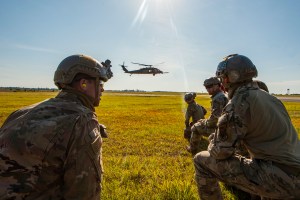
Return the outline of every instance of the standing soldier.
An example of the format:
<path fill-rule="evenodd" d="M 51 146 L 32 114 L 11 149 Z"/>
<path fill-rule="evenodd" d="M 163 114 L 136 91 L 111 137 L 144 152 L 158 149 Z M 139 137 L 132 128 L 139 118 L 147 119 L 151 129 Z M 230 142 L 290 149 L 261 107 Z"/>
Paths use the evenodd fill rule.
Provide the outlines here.
<path fill-rule="evenodd" d="M 203 151 L 197 154 L 194 158 L 194 163 L 196 172 L 195 176 L 198 188 L 198 192 L 201 199 L 222 199 L 221 191 L 217 180 L 227 183 L 250 193 L 257 194 L 263 198 L 286 199 L 299 199 L 300 195 L 300 144 L 297 133 L 292 124 L 289 114 L 280 100 L 266 92 L 258 88 L 258 85 L 252 81 L 252 78 L 257 76 L 257 70 L 250 59 L 242 55 L 234 54 L 226 57 L 223 61 L 219 63 L 216 74 L 221 80 L 225 88 L 228 92 L 229 102 L 226 106 L 218 122 L 218 129 L 210 138 L 210 143 L 208 147 L 208 151 Z M 250 155 L 250 159 L 235 153 L 235 146 L 239 140 L 242 140 Z"/>
<path fill-rule="evenodd" d="M 100 199 L 102 172 L 103 174 L 101 150 L 103 136 L 107 136 L 103 125 L 99 124 L 94 107 L 99 105 L 100 99 L 104 90 L 102 84 L 112 77 L 110 61 L 108 60 L 104 63 L 100 63 L 92 57 L 81 55 L 73 55 L 64 59 L 59 65 L 54 76 L 54 82 L 61 91 L 56 97 L 21 109 L 14 112 L 7 118 L 0 130 L 0 199 Z"/>
<path fill-rule="evenodd" d="M 188 106 L 185 115 L 185 121 L 184 138 L 186 138 L 189 142 L 190 144 L 191 132 L 191 128 L 198 120 L 203 119 L 204 119 L 204 115 L 207 113 L 206 109 L 202 106 L 196 103 L 195 99 L 196 97 L 196 93 L 186 93 L 184 97 L 185 102 L 189 105 Z M 187 150 L 190 151 L 190 146 L 187 146 Z M 192 119 L 191 123 L 190 120 L 190 119 Z"/>
<path fill-rule="evenodd" d="M 200 147 L 199 144 L 202 137 L 203 136 L 208 136 L 216 130 L 217 124 L 218 119 L 221 115 L 223 109 L 228 102 L 228 100 L 223 91 L 221 87 L 221 84 L 218 78 L 214 77 L 210 77 L 212 78 L 209 78 L 204 81 L 204 85 L 209 95 L 211 95 L 211 115 L 207 118 L 209 119 L 202 119 L 197 122 L 192 128 L 191 145 L 191 153 L 194 155 L 200 151 Z"/>

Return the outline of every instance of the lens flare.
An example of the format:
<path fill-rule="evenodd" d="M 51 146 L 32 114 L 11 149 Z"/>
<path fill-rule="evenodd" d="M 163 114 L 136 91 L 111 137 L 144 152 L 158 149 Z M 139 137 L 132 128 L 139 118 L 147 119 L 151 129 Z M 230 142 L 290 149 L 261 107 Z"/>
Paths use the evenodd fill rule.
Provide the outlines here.
<path fill-rule="evenodd" d="M 140 25 L 141 24 L 142 24 L 144 20 L 147 15 L 148 9 L 148 0 L 144 0 L 140 6 L 138 11 L 131 25 L 131 27 L 134 27 L 135 26 L 138 21 Z"/>

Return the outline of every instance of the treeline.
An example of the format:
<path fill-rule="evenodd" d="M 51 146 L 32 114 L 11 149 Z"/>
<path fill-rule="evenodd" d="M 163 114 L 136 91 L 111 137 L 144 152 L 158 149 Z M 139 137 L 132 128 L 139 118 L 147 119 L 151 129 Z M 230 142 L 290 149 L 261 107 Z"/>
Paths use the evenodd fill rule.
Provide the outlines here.
<path fill-rule="evenodd" d="M 0 87 L 0 92 L 31 92 L 43 92 L 43 91 L 47 92 L 51 92 L 60 91 L 56 88 L 34 88 L 18 87 Z M 141 90 L 130 90 L 124 89 L 126 90 L 105 90 L 108 92 L 145 92 L 147 91 Z"/>
<path fill-rule="evenodd" d="M 17 87 L 0 87 L 0 92 L 53 92 L 60 91 L 56 88 L 35 88 Z M 148 91 L 136 89 L 137 90 L 124 89 L 126 90 L 104 90 L 107 92 L 125 92 L 132 93 L 150 92 L 163 93 L 187 93 L 185 92 L 181 92 L 163 91 Z M 272 95 L 281 96 L 300 96 L 300 94 L 296 93 L 286 94 L 279 94 L 271 93 Z M 207 95 L 207 93 L 203 92 L 199 92 L 199 94 Z"/>
<path fill-rule="evenodd" d="M 58 89 L 54 88 L 34 88 L 18 87 L 0 87 L 0 91 L 5 92 L 5 91 L 8 92 L 40 92 L 44 91 L 47 92 L 51 92 L 58 91 Z"/>

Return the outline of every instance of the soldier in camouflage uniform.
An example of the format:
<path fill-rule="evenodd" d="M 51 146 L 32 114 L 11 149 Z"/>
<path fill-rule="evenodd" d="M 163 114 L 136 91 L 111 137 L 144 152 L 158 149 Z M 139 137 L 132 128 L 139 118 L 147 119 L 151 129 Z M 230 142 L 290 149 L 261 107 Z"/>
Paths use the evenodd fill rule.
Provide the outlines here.
<path fill-rule="evenodd" d="M 184 97 L 185 102 L 189 105 L 188 106 L 185 115 L 185 121 L 184 138 L 188 140 L 189 144 L 190 143 L 191 133 L 191 126 L 201 119 L 204 119 L 204 116 L 207 112 L 205 108 L 197 103 L 195 100 L 196 96 L 196 93 L 186 93 Z M 190 146 L 187 146 L 187 150 L 190 151 Z M 190 119 L 192 119 L 191 123 L 190 120 Z"/>
<path fill-rule="evenodd" d="M 60 63 L 55 73 L 54 78 L 55 83 L 61 91 L 56 97 L 21 109 L 14 112 L 7 118 L 0 130 L 0 199 L 96 199 L 100 199 L 102 172 L 103 174 L 101 150 L 103 136 L 107 136 L 103 125 L 99 124 L 94 107 L 99 105 L 101 95 L 104 90 L 103 83 L 112 77 L 110 61 L 108 60 L 104 63 L 100 63 L 91 57 L 83 55 L 74 55 L 66 58 Z"/>
<path fill-rule="evenodd" d="M 194 158 L 194 163 L 196 172 L 195 176 L 198 188 L 199 196 L 203 199 L 222 199 L 221 191 L 217 180 L 233 185 L 247 192 L 260 195 L 263 198 L 286 199 L 300 199 L 300 144 L 297 133 L 285 108 L 280 100 L 266 92 L 258 88 L 257 84 L 252 82 L 252 78 L 257 76 L 257 70 L 250 59 L 242 55 L 234 54 L 226 57 L 218 66 L 216 74 L 221 80 L 228 93 L 229 101 L 218 121 L 218 128 L 216 132 L 209 137 L 210 143 L 208 147 L 208 151 L 203 151 L 197 154 Z M 248 158 L 235 154 L 235 144 L 241 139 L 252 157 Z"/>
<path fill-rule="evenodd" d="M 191 147 L 191 153 L 194 155 L 200 151 L 200 146 L 199 146 L 202 136 L 208 136 L 215 131 L 218 119 L 221 115 L 222 111 L 226 104 L 227 104 L 228 100 L 221 88 L 221 84 L 218 78 L 214 77 L 210 77 L 212 78 L 209 78 L 204 81 L 204 85 L 209 95 L 211 95 L 211 115 L 206 119 L 202 119 L 195 123 L 193 127 L 192 126 Z"/>

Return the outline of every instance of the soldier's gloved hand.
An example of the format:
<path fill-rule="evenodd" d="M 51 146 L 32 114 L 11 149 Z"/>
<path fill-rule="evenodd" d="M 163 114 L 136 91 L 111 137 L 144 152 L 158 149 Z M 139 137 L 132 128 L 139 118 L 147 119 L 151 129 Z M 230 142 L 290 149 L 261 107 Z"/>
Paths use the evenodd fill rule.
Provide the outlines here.
<path fill-rule="evenodd" d="M 100 133 L 102 138 L 108 138 L 108 134 L 106 130 L 106 126 L 102 124 L 99 124 L 100 128 Z"/>
<path fill-rule="evenodd" d="M 210 143 L 208 147 L 208 151 L 211 155 L 213 157 L 217 159 L 226 159 L 233 155 L 234 151 L 234 148 L 232 147 L 228 147 L 226 148 L 222 147 L 222 149 L 217 145 L 213 143 Z"/>
<path fill-rule="evenodd" d="M 196 123 L 194 122 L 190 122 L 189 125 L 189 127 L 191 127 Z"/>
<path fill-rule="evenodd" d="M 184 138 L 186 139 L 190 139 L 191 137 L 191 132 L 192 134 L 191 129 L 189 126 L 188 128 L 184 129 Z"/>

